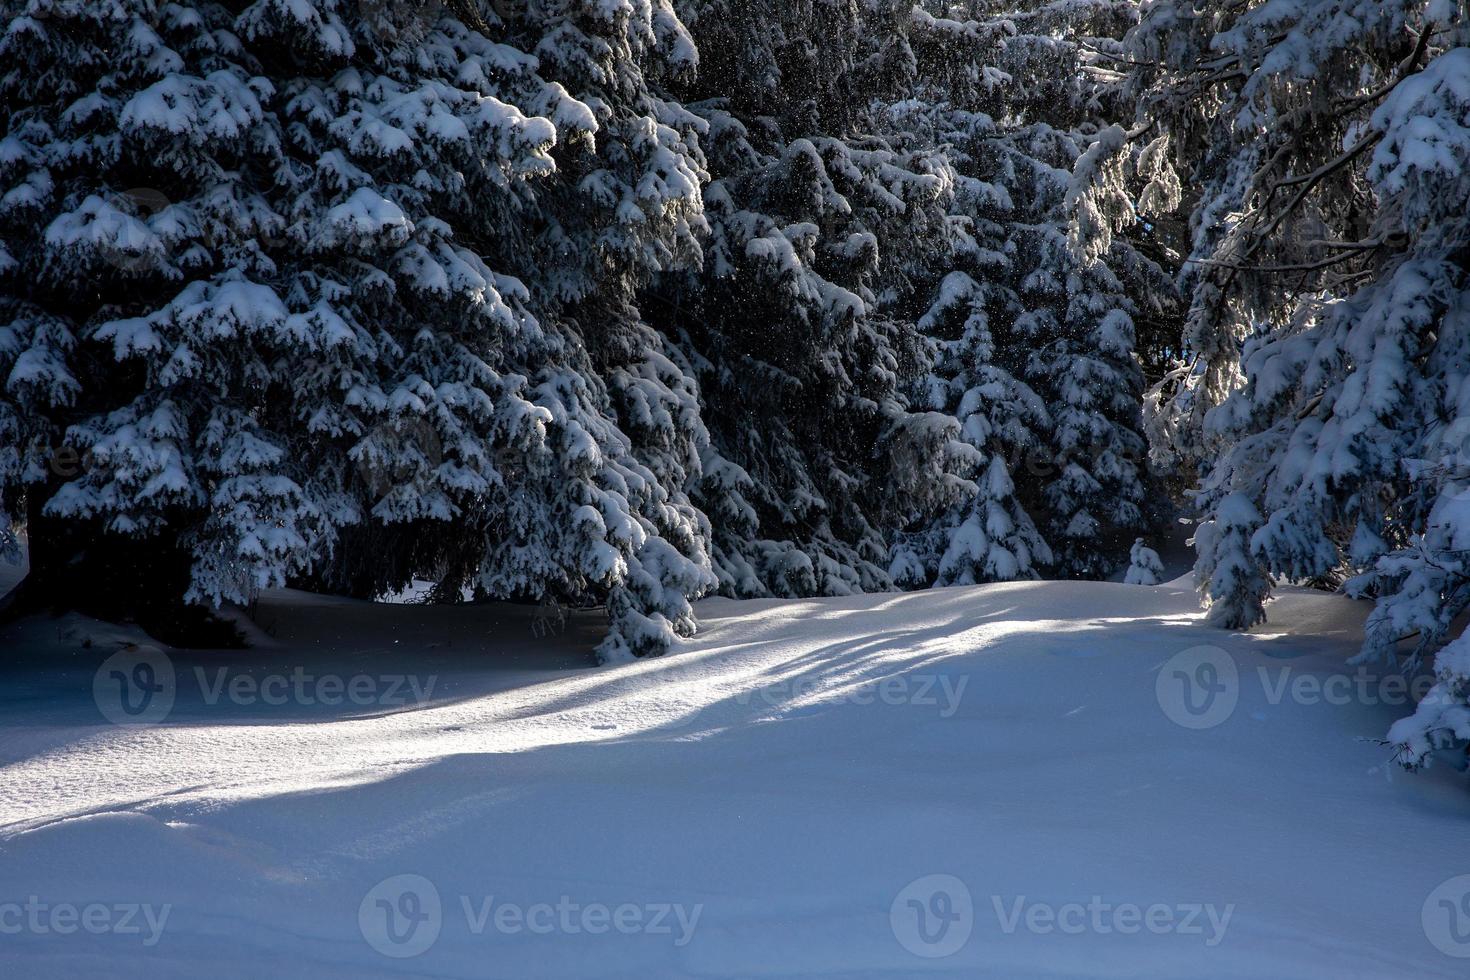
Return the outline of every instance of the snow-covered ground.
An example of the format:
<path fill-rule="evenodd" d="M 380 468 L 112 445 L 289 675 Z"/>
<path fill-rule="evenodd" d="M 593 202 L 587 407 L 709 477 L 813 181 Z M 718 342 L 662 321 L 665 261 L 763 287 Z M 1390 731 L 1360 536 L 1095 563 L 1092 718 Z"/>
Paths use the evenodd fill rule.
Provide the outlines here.
<path fill-rule="evenodd" d="M 257 612 L 258 648 L 243 654 L 163 653 L 118 629 L 72 618 L 27 622 L 0 635 L 0 977 L 712 976 L 1279 977 L 1463 977 L 1470 968 L 1470 883 L 1469 800 L 1462 778 L 1444 766 L 1414 777 L 1391 770 L 1377 739 L 1406 708 L 1397 687 L 1362 683 L 1345 667 L 1364 608 L 1344 599 L 1290 592 L 1271 606 L 1272 623 L 1249 637 L 1204 628 L 1188 588 L 1040 582 L 822 600 L 701 603 L 704 631 L 677 656 L 607 670 L 589 666 L 598 624 L 581 616 L 549 634 L 529 607 L 372 605 L 287 592 L 268 595 Z"/>

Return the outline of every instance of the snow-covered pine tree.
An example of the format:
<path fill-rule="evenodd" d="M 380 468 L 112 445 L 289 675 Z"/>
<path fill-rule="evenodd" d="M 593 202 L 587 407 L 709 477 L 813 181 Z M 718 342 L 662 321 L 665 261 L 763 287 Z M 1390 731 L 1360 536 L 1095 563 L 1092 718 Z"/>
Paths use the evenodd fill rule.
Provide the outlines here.
<path fill-rule="evenodd" d="M 738 595 L 809 595 L 889 588 L 887 528 L 897 520 L 951 499 L 965 484 L 957 475 L 968 457 L 951 416 L 908 410 L 903 383 L 921 372 L 925 352 L 908 315 L 892 307 L 907 270 L 922 265 L 946 235 L 943 201 L 952 190 L 952 172 L 931 147 L 900 149 L 884 138 L 883 107 L 902 98 L 913 69 L 906 42 L 908 3 L 832 4 L 810 0 L 776 5 L 745 0 L 689 0 L 678 5 L 703 54 L 698 79 L 685 89 L 689 109 L 708 124 L 701 142 L 712 178 L 704 196 L 712 232 L 702 276 L 663 278 L 655 294 L 659 314 L 696 369 L 712 439 L 697 500 L 715 527 L 715 555 L 723 592 Z"/>
<path fill-rule="evenodd" d="M 1117 42 L 1137 14 L 1129 2 L 1071 5 L 925 2 L 914 11 L 912 36 L 918 69 L 916 96 L 900 114 L 915 143 L 941 145 L 959 170 L 951 214 L 950 275 L 937 285 L 933 307 L 920 325 L 938 346 L 924 396 L 932 407 L 959 415 L 967 441 L 996 467 L 1007 467 L 1006 480 L 981 480 L 981 487 L 1008 486 L 1003 550 L 1023 559 L 970 567 L 957 580 L 937 572 L 951 552 L 975 554 L 976 529 L 1000 503 L 981 492 L 947 513 L 935 526 L 904 536 L 894 566 L 939 581 L 1005 578 L 1048 572 L 1097 578 L 1115 569 L 1122 535 L 1143 527 L 1144 445 L 1138 430 L 1141 376 L 1134 350 L 1133 314 L 1163 311 L 1172 293 L 1165 273 L 1134 244 L 1122 215 L 1101 216 L 1089 187 L 1116 130 L 1107 128 L 1109 114 L 1119 114 L 1114 73 L 1096 72 L 1090 50 Z"/>
<path fill-rule="evenodd" d="M 1130 564 L 1125 575 L 1124 583 L 1151 586 L 1159 584 L 1164 571 L 1163 564 L 1157 552 L 1145 545 L 1143 538 L 1137 538 L 1130 550 Z"/>
<path fill-rule="evenodd" d="M 1216 621 L 1245 627 L 1261 619 L 1272 576 L 1337 586 L 1377 598 L 1361 658 L 1368 660 L 1403 654 L 1411 665 L 1445 643 L 1451 623 L 1470 603 L 1467 433 L 1470 429 L 1470 258 L 1470 31 L 1463 5 L 1445 0 L 1280 0 L 1214 7 L 1167 0 L 1154 4 L 1126 47 L 1142 102 L 1138 130 L 1153 149 L 1154 188 L 1166 199 L 1189 177 L 1194 248 L 1182 280 L 1193 298 L 1183 345 L 1191 359 L 1163 407 L 1174 418 L 1157 430 L 1178 437 L 1177 451 L 1212 459 L 1198 500 L 1203 513 L 1197 572 Z M 1465 738 L 1465 675 L 1458 646 L 1439 661 L 1440 683 L 1416 715 L 1390 733 L 1405 764 L 1420 765 L 1433 745 Z"/>
<path fill-rule="evenodd" d="M 537 4 L 503 18 L 490 5 L 375 3 L 370 11 L 346 0 L 265 0 L 233 4 L 36 0 L 3 5 L 0 166 L 0 376 L 0 500 L 9 526 L 26 514 L 32 561 L 25 602 L 109 605 L 183 639 L 177 602 L 236 600 L 317 569 L 342 578 L 346 528 L 398 529 L 391 574 L 453 574 L 485 594 L 604 598 L 613 619 L 605 657 L 654 651 L 693 626 L 687 599 L 710 585 L 707 527 L 683 492 L 705 444 L 688 373 L 640 322 L 631 301 L 640 276 L 696 257 L 700 165 L 672 111 L 644 91 L 640 64 L 688 65 L 693 50 L 666 4 L 607 10 L 570 3 Z"/>
<path fill-rule="evenodd" d="M 1018 497 L 1008 462 L 1042 452 L 1050 416 L 1038 395 L 1006 369 L 1006 363 L 1025 363 L 1022 351 L 997 349 L 989 325 L 994 307 L 1006 312 L 1017 299 L 993 279 L 978 281 L 957 270 L 944 278 L 934 304 L 917 325 L 934 344 L 935 353 L 923 396 L 932 408 L 953 413 L 960 420 L 960 444 L 975 454 L 976 479 L 959 500 L 936 518 L 922 515 L 917 528 L 900 534 L 894 547 L 891 568 L 895 581 L 911 586 L 960 584 L 1034 577 L 1053 560 L 1050 551 Z M 986 257 L 978 247 L 961 252 L 969 261 L 983 264 Z M 963 185 L 973 192 L 976 181 L 969 177 Z"/>

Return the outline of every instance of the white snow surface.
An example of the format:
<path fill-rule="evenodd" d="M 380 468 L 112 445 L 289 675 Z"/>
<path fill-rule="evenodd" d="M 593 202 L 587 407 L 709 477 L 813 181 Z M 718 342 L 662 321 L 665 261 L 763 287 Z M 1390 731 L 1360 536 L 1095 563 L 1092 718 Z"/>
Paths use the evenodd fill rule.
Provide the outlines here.
<path fill-rule="evenodd" d="M 99 664 L 141 636 L 75 617 L 23 622 L 0 633 L 0 977 L 732 977 L 773 976 L 1216 977 L 1463 977 L 1467 965 L 1432 944 L 1421 919 L 1432 891 L 1470 866 L 1464 846 L 1470 806 L 1462 778 L 1442 766 L 1412 777 L 1392 769 L 1378 737 L 1412 706 L 1273 699 L 1259 672 L 1323 678 L 1348 671 L 1365 605 L 1291 590 L 1269 607 L 1271 623 L 1248 636 L 1209 629 L 1183 582 L 1158 587 L 1050 582 L 947 588 L 920 593 L 698 604 L 703 632 L 669 657 L 610 668 L 589 666 L 600 624 L 584 614 L 542 639 L 532 607 L 381 605 L 277 591 L 260 602 L 255 649 L 229 653 L 164 651 L 177 676 L 173 710 L 156 725 L 109 724 L 92 692 Z M 1220 725 L 1195 731 L 1175 724 L 1161 707 L 1155 680 L 1170 657 L 1204 643 L 1226 650 L 1240 668 L 1239 705 Z M 221 666 L 233 678 L 409 675 L 429 697 L 399 705 L 267 704 L 210 693 Z M 1003 928 L 1019 899 L 1022 908 L 1095 902 L 1229 910 L 1223 932 L 1200 915 L 1200 933 Z M 379 882 L 397 875 L 422 876 L 441 899 L 437 938 L 416 956 L 390 958 L 368 940 Z M 932 874 L 959 880 L 974 910 L 968 939 L 947 957 L 918 956 L 901 891 Z M 577 907 L 675 908 L 661 930 L 588 931 L 574 912 L 545 931 L 497 926 L 494 908 Z M 168 915 L 153 944 L 141 912 L 139 935 L 18 924 L 25 905 L 140 905 Z"/>

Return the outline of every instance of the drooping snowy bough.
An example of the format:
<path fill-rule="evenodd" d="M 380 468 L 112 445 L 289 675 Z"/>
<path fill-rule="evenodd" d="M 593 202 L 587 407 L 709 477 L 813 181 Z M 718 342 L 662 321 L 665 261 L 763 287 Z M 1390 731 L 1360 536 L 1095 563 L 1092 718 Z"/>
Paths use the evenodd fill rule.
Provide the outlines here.
<path fill-rule="evenodd" d="M 1184 339 L 1187 359 L 1151 399 L 1158 445 L 1201 470 L 1198 579 L 1214 620 L 1234 628 L 1261 621 L 1273 577 L 1335 586 L 1376 599 L 1361 660 L 1401 659 L 1408 668 L 1438 649 L 1439 685 L 1413 718 L 1389 735 L 1405 765 L 1423 764 L 1433 746 L 1467 739 L 1465 704 L 1470 687 L 1460 643 L 1444 648 L 1452 622 L 1470 605 L 1470 214 L 1470 36 L 1463 5 L 1445 0 L 1271 0 L 1252 4 L 1206 5 L 1168 0 L 1152 5 L 1125 47 L 1140 111 L 1132 159 L 1146 161 L 1152 182 L 1140 199 L 1168 203 L 1187 182 L 1194 242 L 1181 280 L 1192 298 Z"/>
<path fill-rule="evenodd" d="M 631 296 L 647 273 L 698 258 L 701 164 L 686 140 L 698 122 L 666 109 L 643 86 L 639 66 L 691 67 L 690 40 L 664 2 L 601 12 L 572 4 L 536 4 L 511 24 L 482 9 L 504 38 L 494 42 L 432 4 L 360 4 L 336 0 L 268 0 L 236 5 L 40 0 L 6 5 L 0 86 L 7 121 L 0 147 L 0 377 L 0 491 L 12 522 L 22 492 L 39 599 L 129 594 L 243 601 L 256 589 L 310 574 L 369 593 L 427 571 L 484 594 L 605 598 L 613 627 L 601 650 L 610 660 L 657 649 L 693 626 L 688 600 L 712 585 L 706 523 L 684 494 L 705 443 L 689 371 L 641 321 Z M 138 554 L 179 555 L 137 590 Z M 172 613 L 154 610 L 152 625 L 167 633 Z"/>

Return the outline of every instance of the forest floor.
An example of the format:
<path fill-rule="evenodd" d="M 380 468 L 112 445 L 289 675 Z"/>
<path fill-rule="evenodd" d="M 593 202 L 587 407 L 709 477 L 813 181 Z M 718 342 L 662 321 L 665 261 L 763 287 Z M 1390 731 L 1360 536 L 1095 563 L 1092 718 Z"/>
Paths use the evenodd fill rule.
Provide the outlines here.
<path fill-rule="evenodd" d="M 1288 590 L 1269 607 L 1270 623 L 1247 636 L 1207 629 L 1184 582 L 1151 588 L 1108 583 L 1024 583 L 830 599 L 700 603 L 703 632 L 673 656 L 609 669 L 591 666 L 597 619 L 577 614 L 560 630 L 530 607 L 369 604 L 286 591 L 266 595 L 254 613 L 255 649 L 224 654 L 163 650 L 127 630 L 73 617 L 23 621 L 0 636 L 0 975 L 16 977 L 451 977 L 878 976 L 1111 977 L 1464 977 L 1470 945 L 1459 915 L 1470 910 L 1470 791 L 1449 765 L 1411 776 L 1392 768 L 1381 734 L 1411 708 L 1401 685 L 1348 668 L 1366 607 L 1346 599 Z"/>

